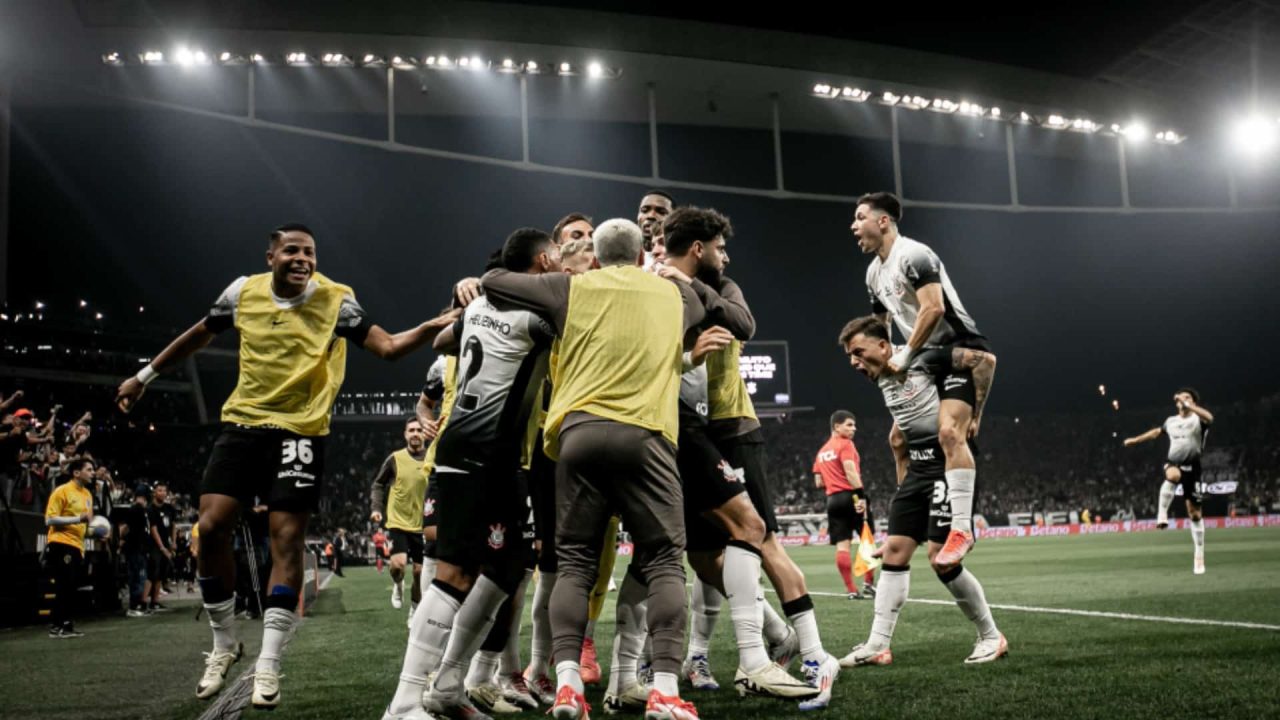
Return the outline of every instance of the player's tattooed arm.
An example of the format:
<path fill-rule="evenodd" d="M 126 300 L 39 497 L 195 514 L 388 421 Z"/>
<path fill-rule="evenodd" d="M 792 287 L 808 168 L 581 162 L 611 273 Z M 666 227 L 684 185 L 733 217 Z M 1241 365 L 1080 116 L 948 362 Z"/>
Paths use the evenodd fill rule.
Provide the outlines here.
<path fill-rule="evenodd" d="M 1123 442 L 1124 447 L 1130 447 L 1145 442 L 1157 439 L 1163 433 L 1163 428 L 1157 427 L 1139 435 L 1130 438 L 1126 438 Z"/>
<path fill-rule="evenodd" d="M 975 392 L 975 407 L 973 419 L 970 428 L 970 437 L 976 437 L 983 413 L 993 382 L 997 359 L 994 354 L 978 350 L 963 348 L 954 348 L 952 355 L 952 364 L 954 368 L 971 371 L 974 382 Z"/>

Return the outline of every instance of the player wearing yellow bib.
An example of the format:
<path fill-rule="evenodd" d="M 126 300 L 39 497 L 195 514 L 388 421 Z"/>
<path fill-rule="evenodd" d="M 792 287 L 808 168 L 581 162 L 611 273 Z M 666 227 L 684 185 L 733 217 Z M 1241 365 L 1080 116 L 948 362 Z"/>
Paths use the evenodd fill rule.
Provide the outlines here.
<path fill-rule="evenodd" d="M 439 355 L 430 367 L 416 409 L 416 415 L 426 431 L 430 441 L 426 451 L 423 467 L 428 479 L 426 496 L 423 508 L 423 567 L 421 583 L 429 584 L 435 579 L 437 559 L 438 499 L 438 485 L 433 482 L 435 469 L 435 458 L 439 434 L 445 427 L 456 396 L 457 356 Z"/>
<path fill-rule="evenodd" d="M 751 502 L 766 526 L 762 546 L 762 567 L 776 590 L 784 613 L 794 626 L 807 682 L 820 691 L 817 697 L 800 703 L 801 710 L 822 709 L 830 703 L 832 686 L 839 672 L 839 662 L 823 648 L 815 617 L 813 601 L 808 593 L 803 573 L 782 547 L 777 538 L 779 527 L 766 470 L 767 460 L 760 425 L 739 366 L 742 344 L 736 338 L 724 349 L 711 353 L 706 359 L 709 420 L 708 433 L 720 454 L 744 484 Z M 763 602 L 763 634 L 772 645 L 785 642 L 791 633 L 768 604 Z"/>
<path fill-rule="evenodd" d="M 680 669 L 686 606 L 683 556 L 685 537 L 679 476 L 676 467 L 677 405 L 684 335 L 706 315 L 695 293 L 645 272 L 641 229 L 627 220 L 609 220 L 594 231 L 597 270 L 580 275 L 550 274 L 532 276 L 492 270 L 482 284 L 494 304 L 529 309 L 548 319 L 561 344 L 545 431 L 547 455 L 558 462 L 556 480 L 558 580 L 550 604 L 558 692 L 551 713 L 558 720 L 579 720 L 587 715 L 579 660 L 588 613 L 588 597 L 597 577 L 601 543 L 611 515 L 620 512 L 637 548 L 633 563 L 649 584 L 648 622 L 653 640 L 654 689 L 649 694 L 645 717 L 656 720 L 696 718 L 696 709 L 679 697 L 677 678 Z"/>
<path fill-rule="evenodd" d="M 95 467 L 92 459 L 76 458 L 67 466 L 71 476 L 67 482 L 57 487 L 50 496 L 46 507 L 45 524 L 47 528 L 46 545 L 43 557 L 43 567 L 53 582 L 54 603 L 52 607 L 49 637 L 57 639 L 82 637 L 83 633 L 76 630 L 70 616 L 71 605 L 78 582 L 79 570 L 83 560 L 83 544 L 88 522 L 93 518 L 92 495 L 87 488 L 93 481 Z"/>
<path fill-rule="evenodd" d="M 116 404 L 128 413 L 159 374 L 178 366 L 212 341 L 215 335 L 233 327 L 239 332 L 239 381 L 222 408 L 223 430 L 215 442 L 202 483 L 198 515 L 202 545 L 198 566 L 199 579 L 215 642 L 195 694 L 205 700 L 220 691 L 230 666 L 244 651 L 234 632 L 234 558 L 231 542 L 243 505 L 258 495 L 268 504 L 272 562 L 261 649 L 255 672 L 252 705 L 271 709 L 280 703 L 279 667 L 284 645 L 296 625 L 308 520 L 318 506 L 331 409 L 344 378 L 348 340 L 383 358 L 392 361 L 431 341 L 456 316 L 444 315 L 393 336 L 369 320 L 350 288 L 318 274 L 315 234 L 301 224 L 280 226 L 271 233 L 266 255 L 269 272 L 240 278 L 227 287 L 205 317 L 168 345 L 145 369 L 120 385 Z"/>
<path fill-rule="evenodd" d="M 411 588 L 410 620 L 421 598 L 421 576 L 423 568 L 423 508 L 427 490 L 427 472 L 424 463 L 426 452 L 426 431 L 421 422 L 415 417 L 406 421 L 404 429 L 405 447 L 394 452 L 385 459 L 373 481 L 370 492 L 371 500 L 371 522 L 380 523 L 385 519 L 391 542 L 390 573 L 393 581 L 392 606 L 398 609 L 403 605 L 405 565 L 412 560 L 413 581 Z"/>

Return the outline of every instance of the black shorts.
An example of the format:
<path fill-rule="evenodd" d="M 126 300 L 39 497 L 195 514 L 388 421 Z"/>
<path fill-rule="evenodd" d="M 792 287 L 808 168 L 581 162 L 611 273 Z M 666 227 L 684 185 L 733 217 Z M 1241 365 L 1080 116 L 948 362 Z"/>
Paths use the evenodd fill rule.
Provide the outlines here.
<path fill-rule="evenodd" d="M 1203 496 L 1200 490 L 1201 466 L 1200 459 L 1196 458 L 1182 463 L 1166 462 L 1163 468 L 1175 467 L 1179 469 L 1181 477 L 1180 482 L 1183 492 L 1184 499 L 1198 506 L 1203 505 Z"/>
<path fill-rule="evenodd" d="M 300 512 L 315 512 L 318 508 L 323 480 L 326 440 L 323 436 L 302 436 L 285 430 L 224 425 L 213 447 L 202 481 L 201 494 L 220 494 L 237 498 L 245 506 L 252 505 L 255 497 L 259 498 L 273 511 Z"/>
<path fill-rule="evenodd" d="M 742 477 L 722 456 L 703 428 L 689 427 L 680 429 L 678 439 L 677 462 L 683 487 L 684 509 L 688 550 L 692 552 L 717 550 L 725 548 L 729 537 L 723 530 L 702 514 L 721 506 L 747 490 Z"/>
<path fill-rule="evenodd" d="M 827 496 L 828 533 L 830 544 L 834 545 L 840 542 L 849 541 L 860 536 L 865 517 L 855 509 L 854 493 L 850 491 L 842 491 Z"/>
<path fill-rule="evenodd" d="M 485 470 L 474 473 L 437 472 L 433 484 L 438 486 L 438 496 L 444 509 L 437 524 L 436 556 L 441 560 L 472 571 L 488 567 L 508 570 L 514 562 L 522 565 L 526 560 L 528 543 L 523 538 L 525 521 L 529 512 L 527 495 L 521 494 L 516 471 L 503 472 Z"/>
<path fill-rule="evenodd" d="M 724 458 L 742 478 L 752 502 L 765 524 L 766 533 L 778 533 L 779 527 L 766 468 L 767 461 L 763 435 L 758 428 L 740 436 L 718 440 L 714 443 Z"/>
<path fill-rule="evenodd" d="M 408 555 L 411 562 L 415 564 L 422 564 L 424 553 L 424 539 L 422 533 L 393 528 L 387 530 L 391 541 L 391 554 L 394 555 L 403 553 Z"/>
<path fill-rule="evenodd" d="M 927 541 L 941 543 L 945 542 L 951 526 L 951 512 L 945 476 L 941 473 L 922 475 L 913 470 L 909 469 L 903 482 L 898 488 L 891 502 L 888 534 L 910 537 L 918 543 Z"/>
<path fill-rule="evenodd" d="M 160 548 L 154 546 L 149 549 L 147 557 L 147 575 L 148 579 L 158 582 L 163 582 L 171 577 L 170 567 L 171 563 L 164 555 Z"/>
<path fill-rule="evenodd" d="M 959 400 L 976 409 L 976 390 L 972 375 L 972 370 L 953 370 L 947 373 L 939 375 L 936 379 L 936 385 L 941 400 Z M 991 353 L 991 346 L 985 337 L 974 335 L 961 338 L 941 349 L 949 356 L 955 348 L 971 349 Z"/>

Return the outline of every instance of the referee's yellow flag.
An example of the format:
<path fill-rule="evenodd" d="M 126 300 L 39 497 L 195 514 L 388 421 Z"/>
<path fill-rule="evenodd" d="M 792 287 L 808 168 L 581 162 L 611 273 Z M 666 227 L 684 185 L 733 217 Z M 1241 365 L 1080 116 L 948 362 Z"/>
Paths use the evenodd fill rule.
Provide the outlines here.
<path fill-rule="evenodd" d="M 882 559 L 871 557 L 876 547 L 874 536 L 869 523 L 864 523 L 859 541 L 853 572 L 854 576 L 861 576 L 870 571 L 877 569 L 881 565 Z"/>

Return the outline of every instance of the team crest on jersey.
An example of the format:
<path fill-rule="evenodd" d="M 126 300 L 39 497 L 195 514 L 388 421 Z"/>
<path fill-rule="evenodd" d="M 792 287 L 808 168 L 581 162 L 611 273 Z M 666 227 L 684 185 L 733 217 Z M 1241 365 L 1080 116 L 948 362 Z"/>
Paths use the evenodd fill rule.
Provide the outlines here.
<path fill-rule="evenodd" d="M 505 526 L 501 524 L 490 525 L 490 533 L 488 539 L 488 543 L 489 547 L 495 550 L 499 550 L 503 548 L 505 544 Z"/>

